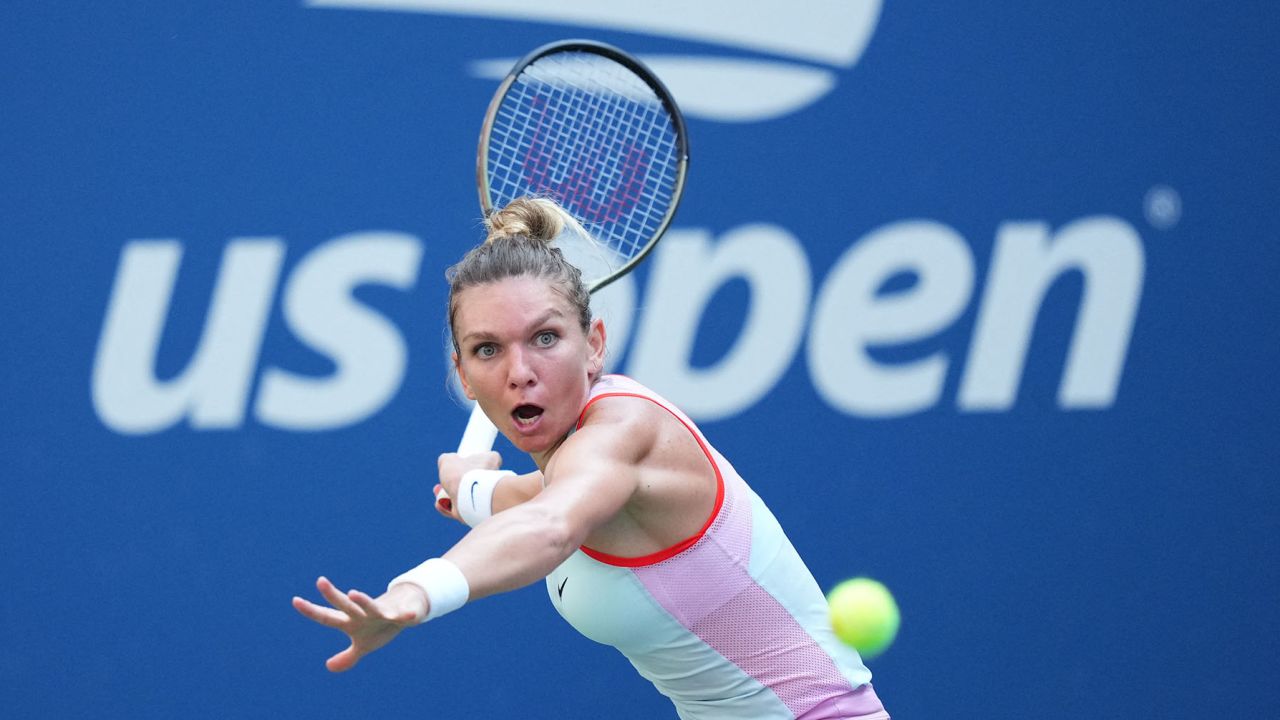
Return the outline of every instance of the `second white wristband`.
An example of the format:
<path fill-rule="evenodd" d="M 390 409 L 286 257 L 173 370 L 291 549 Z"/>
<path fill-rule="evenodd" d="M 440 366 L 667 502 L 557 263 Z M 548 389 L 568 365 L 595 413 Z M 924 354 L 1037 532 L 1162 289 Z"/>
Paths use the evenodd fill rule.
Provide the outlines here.
<path fill-rule="evenodd" d="M 472 469 L 463 474 L 454 501 L 459 515 L 468 526 L 474 527 L 492 515 L 492 499 L 496 486 L 503 478 L 516 475 L 510 470 Z"/>
<path fill-rule="evenodd" d="M 406 583 L 416 585 L 424 591 L 428 599 L 428 614 L 419 622 L 427 622 L 461 607 L 468 601 L 470 594 L 469 584 L 459 568 L 450 561 L 439 558 L 432 558 L 392 580 L 388 585 L 388 591 L 397 584 Z"/>

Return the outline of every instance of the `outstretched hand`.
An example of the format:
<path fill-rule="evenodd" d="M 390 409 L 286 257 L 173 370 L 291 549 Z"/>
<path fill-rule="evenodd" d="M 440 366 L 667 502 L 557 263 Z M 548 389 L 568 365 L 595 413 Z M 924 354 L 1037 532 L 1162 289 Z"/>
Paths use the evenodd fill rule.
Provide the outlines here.
<path fill-rule="evenodd" d="M 326 666 L 331 672 L 343 672 L 355 666 L 363 657 L 387 644 L 406 627 L 419 623 L 428 613 L 429 605 L 426 595 L 421 589 L 411 584 L 398 584 L 376 599 L 355 589 L 342 593 L 326 577 L 319 577 L 315 586 L 331 607 L 316 604 L 297 596 L 292 599 L 293 607 L 304 616 L 322 625 L 340 630 L 348 636 L 351 642 L 347 649 L 327 659 Z"/>

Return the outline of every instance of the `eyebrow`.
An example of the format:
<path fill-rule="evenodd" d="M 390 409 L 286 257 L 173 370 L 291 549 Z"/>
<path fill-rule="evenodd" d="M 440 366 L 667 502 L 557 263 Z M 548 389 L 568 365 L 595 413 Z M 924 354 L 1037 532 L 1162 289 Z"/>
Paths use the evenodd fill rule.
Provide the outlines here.
<path fill-rule="evenodd" d="M 562 320 L 567 316 L 562 311 L 556 308 L 552 308 L 528 325 L 532 329 L 546 324 L 554 318 Z M 466 335 L 459 339 L 459 345 L 474 340 L 484 340 L 495 339 L 497 336 L 492 333 L 480 330 L 467 333 Z"/>

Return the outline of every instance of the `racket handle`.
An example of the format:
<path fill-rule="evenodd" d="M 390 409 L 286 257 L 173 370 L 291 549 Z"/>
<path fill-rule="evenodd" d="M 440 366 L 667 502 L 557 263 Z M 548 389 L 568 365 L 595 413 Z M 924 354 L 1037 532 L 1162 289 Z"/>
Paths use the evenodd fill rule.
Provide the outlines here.
<path fill-rule="evenodd" d="M 498 432 L 496 427 L 483 412 L 478 404 L 475 404 L 457 451 L 459 455 L 469 455 L 487 452 L 492 450 Z"/>
<path fill-rule="evenodd" d="M 496 427 L 489 420 L 477 403 L 473 409 L 457 451 L 458 455 L 469 455 L 491 451 L 498 432 Z M 452 501 L 442 487 L 437 490 L 436 503 L 448 512 L 452 507 Z"/>

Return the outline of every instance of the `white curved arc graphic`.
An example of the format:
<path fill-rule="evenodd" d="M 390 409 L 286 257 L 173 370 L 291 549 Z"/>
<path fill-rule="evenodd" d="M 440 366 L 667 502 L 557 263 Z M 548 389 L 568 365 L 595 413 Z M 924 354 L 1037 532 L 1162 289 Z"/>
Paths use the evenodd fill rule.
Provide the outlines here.
<path fill-rule="evenodd" d="M 306 0 L 307 6 L 449 14 L 535 21 L 621 30 L 715 43 L 841 67 L 851 67 L 863 52 L 878 21 L 882 0 L 801 0 L 690 2 L 683 0 L 648 0 L 644 2 L 611 3 L 598 0 L 545 0 L 536 3 L 525 0 Z"/>
<path fill-rule="evenodd" d="M 724 122 L 752 122 L 772 119 L 790 113 L 815 101 L 835 87 L 836 73 L 817 67 L 756 59 L 673 55 L 644 55 L 639 58 L 662 79 L 685 115 Z M 500 81 L 511 68 L 517 58 L 497 58 L 473 62 L 469 68 L 474 76 Z"/>

